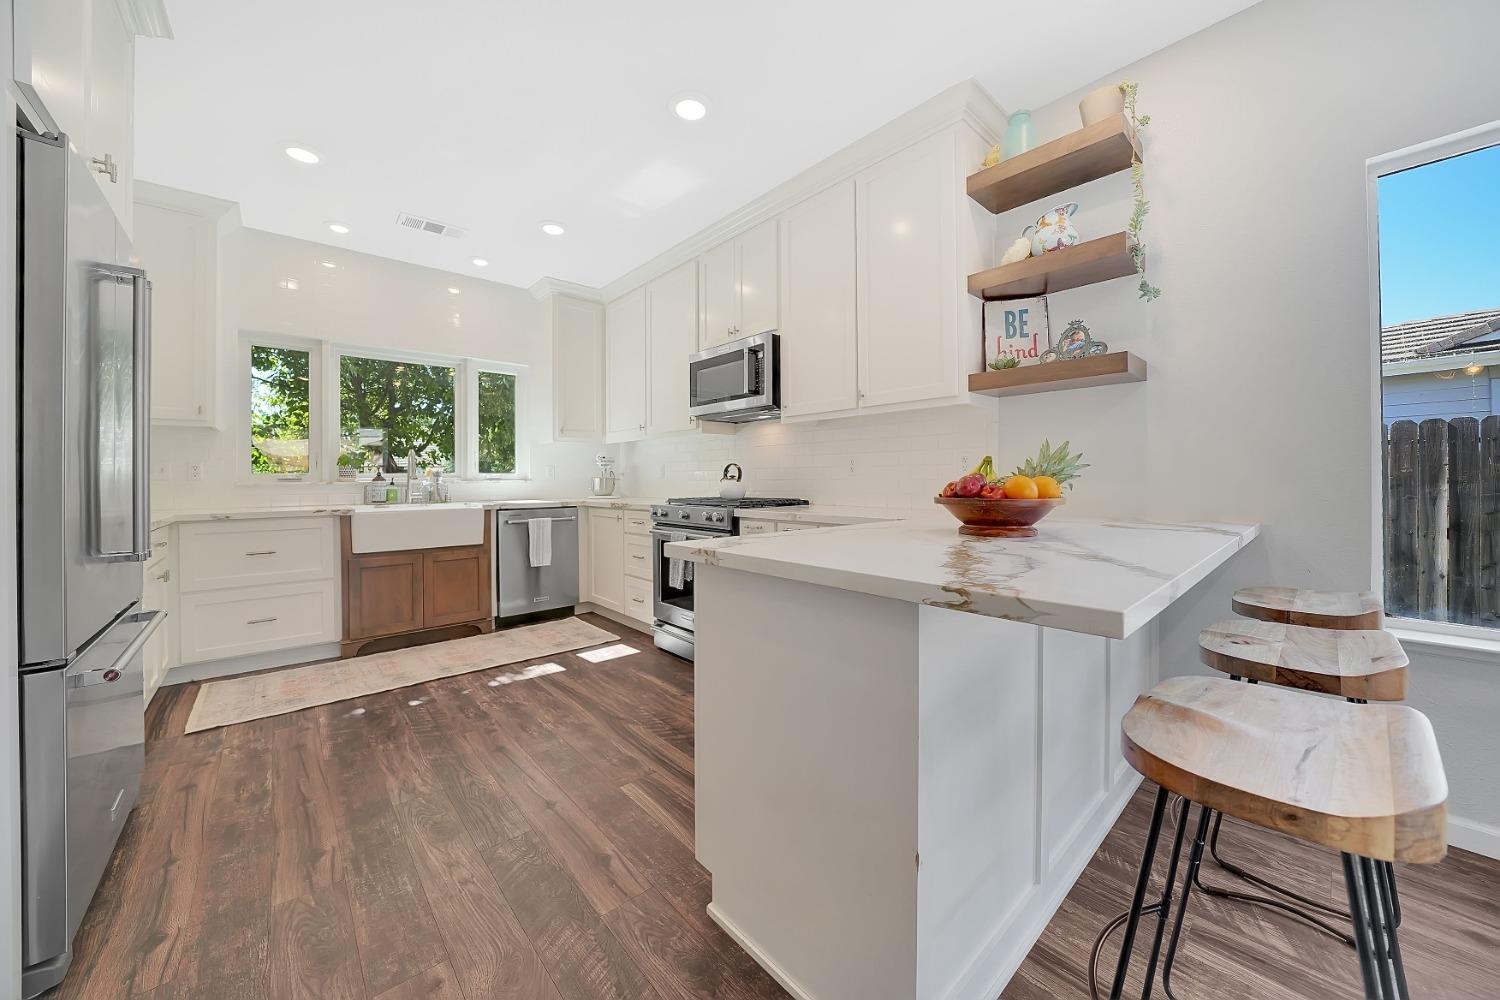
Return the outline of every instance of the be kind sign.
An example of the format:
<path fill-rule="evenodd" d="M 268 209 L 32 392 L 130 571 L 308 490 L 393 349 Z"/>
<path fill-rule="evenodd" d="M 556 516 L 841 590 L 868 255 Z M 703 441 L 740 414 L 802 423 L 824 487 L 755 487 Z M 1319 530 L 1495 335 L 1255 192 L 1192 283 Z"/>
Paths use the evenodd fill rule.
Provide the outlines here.
<path fill-rule="evenodd" d="M 1023 362 L 1038 359 L 1050 346 L 1046 297 L 1007 301 L 989 305 L 986 328 L 985 365 L 998 358 L 1012 356 Z"/>

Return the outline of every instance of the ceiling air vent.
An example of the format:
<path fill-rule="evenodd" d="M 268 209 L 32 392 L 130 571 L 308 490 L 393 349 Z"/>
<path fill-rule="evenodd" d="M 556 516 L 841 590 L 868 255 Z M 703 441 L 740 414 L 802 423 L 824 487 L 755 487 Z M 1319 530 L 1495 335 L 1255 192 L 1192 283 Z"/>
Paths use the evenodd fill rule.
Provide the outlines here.
<path fill-rule="evenodd" d="M 465 231 L 461 228 L 408 213 L 398 213 L 397 222 L 400 227 L 416 231 L 454 238 L 459 238 L 465 235 Z"/>

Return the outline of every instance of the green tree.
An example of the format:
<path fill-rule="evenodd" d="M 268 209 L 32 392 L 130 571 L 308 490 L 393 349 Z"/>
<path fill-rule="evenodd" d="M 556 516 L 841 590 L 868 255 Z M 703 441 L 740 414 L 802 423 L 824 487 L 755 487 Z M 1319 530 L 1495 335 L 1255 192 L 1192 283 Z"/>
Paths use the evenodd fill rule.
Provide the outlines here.
<path fill-rule="evenodd" d="M 251 463 L 253 473 L 308 473 L 309 406 L 310 394 L 309 372 L 310 352 L 273 347 L 251 346 Z"/>
<path fill-rule="evenodd" d="M 478 471 L 483 474 L 506 474 L 516 472 L 515 411 L 516 381 L 515 375 L 493 372 L 479 372 L 478 377 Z"/>
<path fill-rule="evenodd" d="M 455 369 L 451 367 L 345 356 L 340 359 L 340 419 L 343 436 L 353 438 L 358 428 L 385 429 L 387 446 L 387 472 L 403 469 L 408 451 L 414 451 L 420 466 L 438 465 L 448 471 L 454 470 L 455 402 Z"/>

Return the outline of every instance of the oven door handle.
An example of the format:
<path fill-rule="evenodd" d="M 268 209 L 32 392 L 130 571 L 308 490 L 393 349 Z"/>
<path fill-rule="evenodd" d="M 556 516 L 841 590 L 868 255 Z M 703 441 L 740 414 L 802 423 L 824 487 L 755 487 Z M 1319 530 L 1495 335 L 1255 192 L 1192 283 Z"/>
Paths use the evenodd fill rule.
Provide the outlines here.
<path fill-rule="evenodd" d="M 732 532 L 703 532 L 685 529 L 677 530 L 665 530 L 657 528 L 652 531 L 652 537 L 664 543 L 671 543 L 673 534 L 680 534 L 685 535 L 684 541 L 709 540 L 732 537 Z"/>

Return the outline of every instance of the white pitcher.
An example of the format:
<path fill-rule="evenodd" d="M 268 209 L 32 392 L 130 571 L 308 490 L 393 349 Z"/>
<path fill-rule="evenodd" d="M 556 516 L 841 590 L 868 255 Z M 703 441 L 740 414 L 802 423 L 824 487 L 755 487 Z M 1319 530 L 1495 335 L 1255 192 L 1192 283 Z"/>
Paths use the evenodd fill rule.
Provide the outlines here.
<path fill-rule="evenodd" d="M 1040 218 L 1036 224 L 1026 227 L 1022 234 L 1023 237 L 1030 236 L 1032 243 L 1032 256 L 1039 257 L 1049 252 L 1078 244 L 1080 237 L 1070 220 L 1079 207 L 1078 203 L 1070 202 L 1051 209 Z"/>

